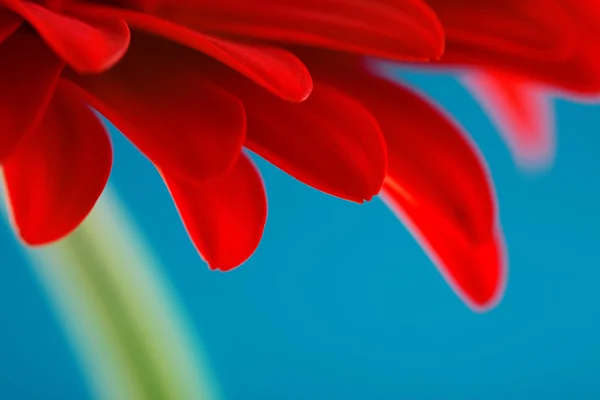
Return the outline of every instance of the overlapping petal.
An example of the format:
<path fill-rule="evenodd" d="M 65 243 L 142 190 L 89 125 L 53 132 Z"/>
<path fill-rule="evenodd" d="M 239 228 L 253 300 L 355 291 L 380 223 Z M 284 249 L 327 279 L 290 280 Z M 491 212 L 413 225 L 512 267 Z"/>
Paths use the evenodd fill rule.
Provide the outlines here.
<path fill-rule="evenodd" d="M 446 57 L 461 55 L 466 62 L 471 57 L 480 57 L 484 54 L 495 62 L 510 60 L 512 63 L 521 60 L 530 60 L 543 61 L 565 59 L 573 53 L 577 36 L 564 28 L 572 24 L 559 0 L 530 0 L 526 1 L 516 0 L 489 1 L 469 0 L 427 0 L 442 22 L 447 39 Z"/>
<path fill-rule="evenodd" d="M 103 127 L 91 110 L 77 96 L 67 83 L 61 82 L 39 126 L 26 134 L 3 164 L 4 175 L 9 205 L 14 225 L 21 238 L 28 244 L 33 245 L 45 244 L 61 238 L 77 227 L 90 211 L 102 192 L 108 179 L 112 163 L 112 152 L 110 143 Z"/>
<path fill-rule="evenodd" d="M 18 0 L 3 0 L 2 5 L 20 15 L 32 25 L 51 48 L 74 69 L 82 73 L 103 71 L 114 65 L 123 55 L 127 49 L 130 37 L 128 27 L 124 20 L 111 18 L 97 18 L 84 15 L 73 17 L 68 14 L 55 11 L 33 2 Z"/>
<path fill-rule="evenodd" d="M 260 175 L 247 156 L 241 155 L 232 169 L 225 175 L 217 179 L 199 184 L 195 184 L 172 177 L 166 169 L 161 172 L 169 189 L 186 228 L 196 248 L 212 269 L 227 271 L 237 267 L 251 256 L 261 239 L 267 216 L 267 203 L 266 196 Z"/>
<path fill-rule="evenodd" d="M 488 307 L 496 300 L 502 290 L 505 278 L 503 239 L 497 224 L 496 200 L 492 184 L 484 166 L 484 162 L 470 143 L 465 138 L 456 125 L 443 116 L 441 112 L 414 93 L 406 89 L 365 73 L 358 64 L 349 64 L 355 65 L 335 73 L 321 70 L 320 74 L 328 75 L 337 87 L 360 100 L 369 109 L 380 125 L 386 139 L 389 159 L 387 177 L 382 191 L 384 199 L 411 229 L 443 274 L 465 299 L 476 308 Z"/>
<path fill-rule="evenodd" d="M 600 36 L 593 33 L 589 26 L 600 20 L 596 10 L 584 0 L 565 1 L 561 0 L 536 0 L 530 1 L 508 0 L 497 2 L 483 2 L 475 0 L 459 0 L 452 2 L 441 0 L 427 0 L 439 16 L 444 26 L 447 41 L 446 50 L 440 61 L 444 64 L 502 69 L 530 80 L 543 83 L 573 92 L 589 94 L 600 91 L 600 58 L 599 54 Z"/>
<path fill-rule="evenodd" d="M 0 164 L 10 153 L 16 144 L 27 131 L 34 128 L 43 115 L 51 99 L 61 71 L 64 64 L 51 52 L 37 36 L 26 34 L 14 34 L 0 44 Z"/>
<path fill-rule="evenodd" d="M 379 192 L 384 180 L 387 166 L 387 157 L 384 138 L 376 121 L 360 103 L 325 83 L 317 83 L 309 99 L 300 104 L 291 104 L 278 99 L 250 84 L 225 75 L 219 82 L 244 102 L 248 116 L 248 135 L 246 146 L 299 180 L 326 193 L 357 202 L 370 199 Z"/>
<path fill-rule="evenodd" d="M 291 53 L 283 49 L 266 45 L 247 44 L 207 35 L 199 31 L 189 29 L 173 22 L 140 12 L 96 5 L 82 4 L 78 6 L 73 6 L 73 10 L 79 15 L 94 15 L 100 18 L 123 18 L 134 28 L 140 29 L 163 37 L 209 55 L 234 69 L 279 96 L 290 101 L 301 101 L 306 99 L 312 89 L 312 81 L 309 73 L 301 61 Z"/>
<path fill-rule="evenodd" d="M 242 105 L 239 100 L 203 77 L 203 71 L 183 65 L 177 67 L 171 64 L 173 59 L 153 56 L 155 48 L 151 39 L 144 45 L 140 39 L 118 66 L 99 76 L 70 76 L 86 92 L 88 101 L 117 127 L 145 154 L 158 166 L 181 178 L 199 181 L 219 176 L 232 167 L 240 153 L 246 135 L 246 116 Z"/>
<path fill-rule="evenodd" d="M 328 0 L 305 0 L 301 1 L 285 0 L 183 0 L 178 2 L 166 1 L 156 1 L 146 10 L 197 30 L 220 35 L 322 47 L 374 56 L 405 60 L 423 60 L 440 58 L 444 45 L 443 30 L 434 12 L 421 0 L 356 0 L 350 1 Z"/>

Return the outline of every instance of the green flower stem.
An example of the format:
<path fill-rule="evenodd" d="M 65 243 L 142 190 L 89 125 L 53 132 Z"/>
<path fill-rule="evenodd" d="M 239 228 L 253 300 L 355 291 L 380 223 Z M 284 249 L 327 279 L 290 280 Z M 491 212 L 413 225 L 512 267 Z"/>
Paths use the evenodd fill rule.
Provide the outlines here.
<path fill-rule="evenodd" d="M 64 240 L 46 247 L 26 250 L 28 257 L 72 343 L 93 393 L 98 399 L 176 399 L 219 399 L 220 395 L 197 342 L 181 312 L 178 302 L 160 273 L 160 269 L 115 194 L 107 189 L 94 210 L 79 228 Z"/>

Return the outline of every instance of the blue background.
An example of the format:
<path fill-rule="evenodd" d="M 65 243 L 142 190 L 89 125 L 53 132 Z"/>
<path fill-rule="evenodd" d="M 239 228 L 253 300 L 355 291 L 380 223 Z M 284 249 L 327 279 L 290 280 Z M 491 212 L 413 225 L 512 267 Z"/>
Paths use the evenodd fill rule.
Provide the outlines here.
<path fill-rule="evenodd" d="M 123 139 L 115 135 L 115 165 L 112 180 L 157 252 L 204 342 L 227 399 L 413 399 L 600 398 L 600 305 L 599 206 L 600 146 L 598 108 L 558 101 L 558 153 L 554 170 L 536 175 L 524 175 L 514 164 L 507 149 L 477 104 L 455 80 L 440 76 L 410 74 L 408 81 L 432 94 L 471 132 L 489 163 L 497 187 L 502 220 L 510 253 L 510 277 L 505 299 L 495 311 L 481 315 L 470 312 L 450 290 L 413 239 L 378 199 L 362 207 L 318 193 L 259 160 L 269 195 L 269 218 L 263 240 L 253 258 L 238 270 L 226 274 L 209 271 L 190 244 L 160 178 L 146 160 Z M 0 398 L 55 399 L 79 399 L 90 397 L 75 357 L 34 276 L 10 238 L 9 230 L 0 224 Z"/>

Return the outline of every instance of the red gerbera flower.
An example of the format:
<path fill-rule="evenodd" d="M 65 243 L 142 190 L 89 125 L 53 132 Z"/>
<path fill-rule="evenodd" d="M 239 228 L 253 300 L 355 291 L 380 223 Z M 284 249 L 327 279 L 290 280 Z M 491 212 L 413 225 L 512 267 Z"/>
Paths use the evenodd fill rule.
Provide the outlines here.
<path fill-rule="evenodd" d="M 3 165 L 10 206 L 17 230 L 27 244 L 42 244 L 61 238 L 75 228 L 92 208 L 107 180 L 111 165 L 111 148 L 105 132 L 87 103 L 109 119 L 154 163 L 163 176 L 193 242 L 212 269 L 229 270 L 250 257 L 262 235 L 266 214 L 266 200 L 260 176 L 241 150 L 245 146 L 307 184 L 332 195 L 359 202 L 378 194 L 385 179 L 385 197 L 414 231 L 446 277 L 473 306 L 484 307 L 499 295 L 505 277 L 502 238 L 498 228 L 495 195 L 482 158 L 454 123 L 414 92 L 373 75 L 365 66 L 362 56 L 410 61 L 438 59 L 443 49 L 443 32 L 435 14 L 422 0 L 193 0 L 47 1 L 0 0 L 0 161 Z"/>

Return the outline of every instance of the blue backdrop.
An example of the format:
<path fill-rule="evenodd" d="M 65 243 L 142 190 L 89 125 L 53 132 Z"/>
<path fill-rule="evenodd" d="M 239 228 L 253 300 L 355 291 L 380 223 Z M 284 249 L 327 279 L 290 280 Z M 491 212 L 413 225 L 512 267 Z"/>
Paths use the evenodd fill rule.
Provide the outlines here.
<path fill-rule="evenodd" d="M 413 399 L 600 398 L 600 351 L 600 257 L 598 252 L 600 151 L 599 108 L 558 101 L 558 154 L 553 171 L 535 176 L 522 175 L 514 165 L 506 147 L 476 103 L 459 84 L 447 77 L 411 74 L 407 79 L 434 96 L 469 129 L 487 159 L 498 190 L 502 220 L 510 253 L 510 277 L 505 299 L 498 308 L 486 315 L 473 314 L 455 296 L 409 234 L 378 199 L 363 207 L 338 200 L 306 187 L 263 161 L 259 161 L 269 194 L 269 219 L 262 243 L 251 261 L 230 274 L 211 272 L 198 257 L 185 234 L 167 192 L 153 168 L 125 140 L 114 134 L 115 164 L 112 180 L 154 247 L 205 344 L 227 399 Z M 55 399 L 78 399 L 90 397 L 75 357 L 33 275 L 11 239 L 8 229 L 0 224 L 0 398 Z"/>

